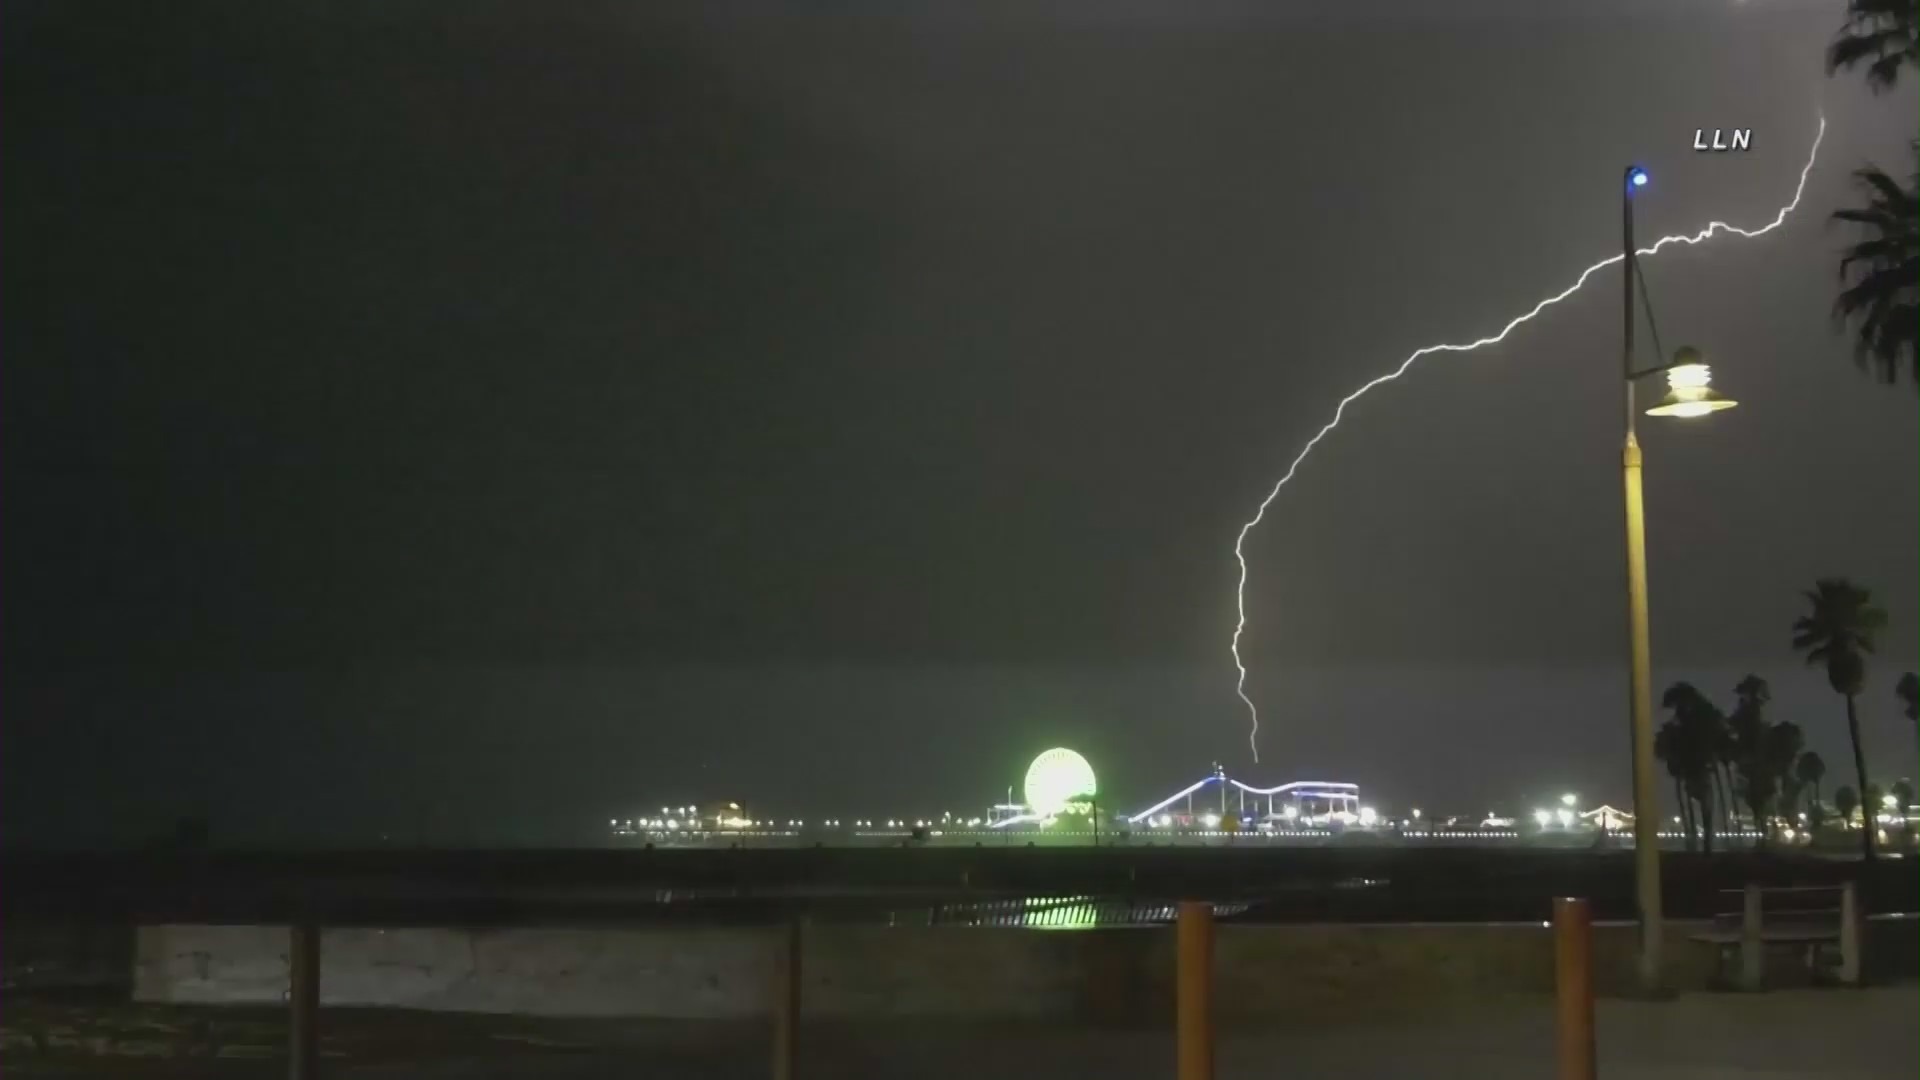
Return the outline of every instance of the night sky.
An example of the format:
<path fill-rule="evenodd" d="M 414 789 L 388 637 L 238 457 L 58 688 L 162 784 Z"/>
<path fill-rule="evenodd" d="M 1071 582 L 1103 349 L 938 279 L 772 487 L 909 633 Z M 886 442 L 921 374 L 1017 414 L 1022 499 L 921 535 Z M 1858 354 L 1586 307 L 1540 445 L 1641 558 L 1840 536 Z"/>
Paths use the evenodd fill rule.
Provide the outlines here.
<path fill-rule="evenodd" d="M 1881 98 L 1821 65 L 1843 3 L 1513 3 L 1317 2 L 764 3 L 12 3 L 0 21 L 0 506 L 4 837 L 10 842 L 132 841 L 199 813 L 229 842 L 557 842 L 663 803 L 735 797 L 774 814 L 981 811 L 1048 745 L 1084 751 L 1118 803 L 1150 802 L 1220 761 L 1249 780 L 1354 779 L 1383 807 L 1522 808 L 1543 791 L 1627 799 L 1616 270 L 1492 349 L 1432 358 L 1351 409 L 1252 537 L 1247 654 L 1268 725 L 1255 768 L 1230 663 L 1236 530 L 1342 395 L 1423 344 L 1483 337 L 1618 248 L 1620 169 L 1646 164 L 1640 236 L 1767 221 L 1789 199 L 1822 110 L 1831 127 L 1800 212 L 1772 235 L 1663 253 L 1645 265 L 1665 347 L 1699 346 L 1740 408 L 1692 426 L 1645 423 L 1656 689 L 1688 677 L 1723 699 L 1754 670 L 1840 773 L 1846 746 L 1840 702 L 1787 649 L 1801 588 L 1830 573 L 1871 585 L 1892 622 L 1862 705 L 1868 750 L 1887 779 L 1913 771 L 1914 737 L 1891 692 L 1917 650 L 1916 393 L 1860 374 L 1829 318 L 1851 170 L 1873 159 L 1904 176 L 1918 109 L 1910 86 Z M 1752 127 L 1750 154 L 1694 154 L 1699 127 Z"/>

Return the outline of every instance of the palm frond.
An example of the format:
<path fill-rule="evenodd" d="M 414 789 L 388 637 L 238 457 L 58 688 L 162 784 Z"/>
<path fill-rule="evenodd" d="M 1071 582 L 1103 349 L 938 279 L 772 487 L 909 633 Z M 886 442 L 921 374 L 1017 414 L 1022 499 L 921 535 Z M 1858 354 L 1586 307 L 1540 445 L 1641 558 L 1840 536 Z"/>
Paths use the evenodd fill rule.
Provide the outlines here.
<path fill-rule="evenodd" d="M 1902 68 L 1920 62 L 1920 0 L 1849 0 L 1847 22 L 1829 46 L 1827 57 L 1829 75 L 1866 64 L 1868 85 L 1877 93 L 1896 86 Z"/>
<path fill-rule="evenodd" d="M 1833 319 L 1839 328 L 1853 326 L 1854 359 L 1861 368 L 1875 371 L 1883 382 L 1895 382 L 1904 366 L 1920 389 L 1920 362 L 1915 355 L 1920 332 L 1920 264 L 1920 176 L 1905 186 L 1877 167 L 1856 170 L 1853 181 L 1867 198 L 1867 206 L 1834 211 L 1829 220 L 1857 226 L 1867 235 L 1845 250 L 1837 271 L 1844 287 L 1833 305 Z"/>

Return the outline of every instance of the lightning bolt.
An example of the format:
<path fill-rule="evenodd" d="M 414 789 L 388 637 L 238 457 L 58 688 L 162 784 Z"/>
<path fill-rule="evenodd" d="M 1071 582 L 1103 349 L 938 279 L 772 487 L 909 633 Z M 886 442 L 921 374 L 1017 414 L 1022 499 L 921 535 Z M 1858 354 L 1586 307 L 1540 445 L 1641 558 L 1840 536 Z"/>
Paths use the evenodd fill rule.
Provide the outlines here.
<path fill-rule="evenodd" d="M 1257 740 L 1260 726 L 1258 708 L 1246 692 L 1247 670 L 1239 646 L 1247 627 L 1245 595 L 1249 569 L 1243 549 L 1248 536 L 1264 519 L 1268 509 L 1318 444 L 1339 425 L 1348 407 L 1374 389 L 1398 379 L 1417 361 L 1432 354 L 1469 352 L 1502 342 L 1512 331 L 1579 291 L 1596 272 L 1621 262 L 1625 256 L 1617 254 L 1588 266 L 1569 287 L 1540 301 L 1529 310 L 1506 323 L 1496 334 L 1464 344 L 1445 343 L 1426 346 L 1410 354 L 1392 371 L 1368 381 L 1339 402 L 1330 421 L 1308 441 L 1239 532 L 1233 549 L 1240 573 L 1236 592 L 1237 622 L 1230 646 L 1238 676 L 1235 692 L 1247 708 L 1251 721 L 1249 743 L 1255 763 L 1259 761 Z M 1812 146 L 1790 202 L 1780 209 L 1771 223 L 1751 230 L 1716 221 L 1693 235 L 1671 235 L 1635 252 L 1637 257 L 1652 256 L 1671 244 L 1697 245 L 1723 232 L 1754 239 L 1775 229 L 1798 207 L 1827 128 L 1822 115 Z"/>

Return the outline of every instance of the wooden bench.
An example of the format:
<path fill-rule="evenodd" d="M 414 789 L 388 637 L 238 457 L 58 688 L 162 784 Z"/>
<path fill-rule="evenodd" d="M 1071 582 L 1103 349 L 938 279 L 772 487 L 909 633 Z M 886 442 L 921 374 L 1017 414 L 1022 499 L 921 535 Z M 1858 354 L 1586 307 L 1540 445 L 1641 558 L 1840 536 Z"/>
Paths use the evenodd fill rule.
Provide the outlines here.
<path fill-rule="evenodd" d="M 1841 984 L 1856 985 L 1860 977 L 1860 926 L 1855 885 L 1851 883 L 1829 886 L 1764 887 L 1751 883 L 1741 890 L 1723 890 L 1726 895 L 1743 897 L 1740 911 L 1716 914 L 1711 929 L 1689 938 L 1716 947 L 1723 973 L 1729 958 L 1739 957 L 1739 974 L 1735 984 L 1742 990 L 1757 991 L 1764 986 L 1764 956 L 1768 946 L 1786 946 L 1801 949 L 1809 971 L 1817 977 L 1828 976 Z M 1823 959 L 1837 954 L 1837 963 L 1823 964 Z"/>

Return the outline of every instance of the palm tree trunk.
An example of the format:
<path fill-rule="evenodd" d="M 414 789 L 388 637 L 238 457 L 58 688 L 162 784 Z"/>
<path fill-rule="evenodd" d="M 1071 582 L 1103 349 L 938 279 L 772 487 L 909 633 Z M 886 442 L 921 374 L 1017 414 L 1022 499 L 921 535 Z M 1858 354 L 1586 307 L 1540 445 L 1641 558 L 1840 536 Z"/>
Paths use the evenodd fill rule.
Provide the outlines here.
<path fill-rule="evenodd" d="M 1675 790 L 1677 804 L 1681 812 L 1681 819 L 1684 850 L 1691 852 L 1694 846 L 1691 808 L 1679 778 L 1675 777 L 1673 781 Z"/>
<path fill-rule="evenodd" d="M 1874 841 L 1876 808 L 1867 806 L 1867 767 L 1865 762 L 1854 694 L 1845 696 L 1848 727 L 1856 771 L 1862 818 L 1862 840 L 1863 860 L 1871 862 L 1875 859 Z"/>
<path fill-rule="evenodd" d="M 1703 854 L 1710 856 L 1713 852 L 1714 830 L 1714 809 L 1711 791 L 1703 792 L 1697 802 L 1702 831 L 1703 847 Z"/>

